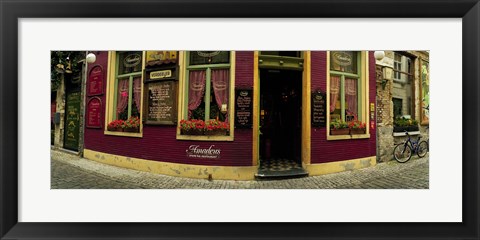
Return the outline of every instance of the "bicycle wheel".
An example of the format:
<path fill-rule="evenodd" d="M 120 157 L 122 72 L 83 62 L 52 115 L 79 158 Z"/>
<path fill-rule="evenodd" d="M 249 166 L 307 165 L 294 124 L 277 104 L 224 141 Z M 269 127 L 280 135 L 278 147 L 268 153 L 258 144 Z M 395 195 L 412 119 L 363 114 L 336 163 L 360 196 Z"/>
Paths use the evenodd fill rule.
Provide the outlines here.
<path fill-rule="evenodd" d="M 402 145 L 397 145 L 394 150 L 394 157 L 398 162 L 403 163 L 408 162 L 406 161 L 410 160 L 412 154 L 412 150 L 410 146 L 407 144 L 400 144 Z"/>
<path fill-rule="evenodd" d="M 417 155 L 421 158 L 422 158 L 427 154 L 428 150 L 428 145 L 426 141 L 421 141 L 418 146 L 417 153 Z"/>

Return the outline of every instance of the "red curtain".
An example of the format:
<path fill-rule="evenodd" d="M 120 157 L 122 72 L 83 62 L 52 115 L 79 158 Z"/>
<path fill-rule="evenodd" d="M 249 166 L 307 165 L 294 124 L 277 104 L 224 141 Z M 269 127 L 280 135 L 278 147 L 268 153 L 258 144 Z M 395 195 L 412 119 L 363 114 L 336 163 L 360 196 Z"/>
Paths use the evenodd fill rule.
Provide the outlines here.
<path fill-rule="evenodd" d="M 139 112 L 140 114 L 141 105 L 140 107 L 141 101 L 141 78 L 139 77 L 133 79 L 133 92 L 134 94 L 133 99 L 136 105 L 137 109 Z"/>
<path fill-rule="evenodd" d="M 190 71 L 189 78 L 188 108 L 189 112 L 189 120 L 191 117 L 193 109 L 194 110 L 199 107 L 201 103 L 204 95 L 205 89 L 206 71 L 202 70 L 203 71 Z"/>
<path fill-rule="evenodd" d="M 212 70 L 212 74 L 211 78 L 215 95 L 215 99 L 218 107 L 221 111 L 222 104 L 228 104 L 229 82 L 229 70 L 227 69 L 220 69 L 218 70 Z M 226 114 L 225 122 L 228 122 L 228 110 Z"/>
<path fill-rule="evenodd" d="M 340 77 L 338 76 L 331 76 L 330 79 L 330 112 L 334 112 L 340 91 Z"/>
<path fill-rule="evenodd" d="M 123 112 L 128 105 L 129 85 L 129 79 L 121 79 L 118 81 L 117 92 L 118 90 L 117 101 L 117 120 L 118 118 L 120 113 Z"/>
<path fill-rule="evenodd" d="M 347 104 L 347 112 L 349 115 L 353 115 L 356 120 L 358 116 L 357 109 L 357 101 L 358 103 L 357 88 L 358 80 L 356 79 L 352 79 L 346 78 L 345 81 L 345 96 Z"/>

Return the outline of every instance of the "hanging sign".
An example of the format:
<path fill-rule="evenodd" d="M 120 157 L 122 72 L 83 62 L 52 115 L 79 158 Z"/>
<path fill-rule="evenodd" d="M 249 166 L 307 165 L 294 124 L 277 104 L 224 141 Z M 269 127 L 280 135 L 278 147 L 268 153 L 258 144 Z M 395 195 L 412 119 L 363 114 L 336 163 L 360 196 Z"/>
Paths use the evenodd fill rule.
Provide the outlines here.
<path fill-rule="evenodd" d="M 150 79 L 153 80 L 161 79 L 166 78 L 172 77 L 172 70 L 160 70 L 162 71 L 158 71 L 150 72 Z"/>
<path fill-rule="evenodd" d="M 253 115 L 252 117 L 253 107 L 253 91 L 250 89 L 237 89 L 235 92 L 235 127 L 240 128 L 250 128 L 252 127 L 252 123 Z"/>
<path fill-rule="evenodd" d="M 90 71 L 88 78 L 88 96 L 101 95 L 103 94 L 104 84 L 104 79 L 103 68 L 99 65 L 95 65 Z"/>
<path fill-rule="evenodd" d="M 146 54 L 146 61 L 148 66 L 158 65 L 172 63 L 176 63 L 177 59 L 177 51 L 147 51 Z"/>
<path fill-rule="evenodd" d="M 313 92 L 312 94 L 311 109 L 311 123 L 312 127 L 325 127 L 326 125 L 326 94 L 318 91 L 319 92 Z"/>
<path fill-rule="evenodd" d="M 101 123 L 101 119 L 102 105 L 100 98 L 96 97 L 89 99 L 87 106 L 87 114 L 86 119 L 87 117 L 87 123 L 86 127 L 91 128 L 100 128 L 102 127 Z"/>

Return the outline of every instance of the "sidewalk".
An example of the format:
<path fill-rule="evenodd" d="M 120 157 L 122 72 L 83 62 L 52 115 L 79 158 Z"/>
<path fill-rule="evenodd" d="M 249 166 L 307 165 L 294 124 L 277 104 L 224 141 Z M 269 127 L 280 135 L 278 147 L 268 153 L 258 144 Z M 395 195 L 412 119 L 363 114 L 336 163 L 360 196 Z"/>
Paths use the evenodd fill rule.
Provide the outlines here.
<path fill-rule="evenodd" d="M 116 167 L 89 160 L 58 150 L 51 150 L 51 189 L 58 189 L 137 189 L 141 188 L 150 189 L 429 189 L 429 155 L 423 158 L 413 156 L 409 162 L 401 164 L 394 161 L 378 164 L 373 167 L 333 174 L 293 179 L 266 181 L 236 181 L 191 179 L 167 176 Z"/>

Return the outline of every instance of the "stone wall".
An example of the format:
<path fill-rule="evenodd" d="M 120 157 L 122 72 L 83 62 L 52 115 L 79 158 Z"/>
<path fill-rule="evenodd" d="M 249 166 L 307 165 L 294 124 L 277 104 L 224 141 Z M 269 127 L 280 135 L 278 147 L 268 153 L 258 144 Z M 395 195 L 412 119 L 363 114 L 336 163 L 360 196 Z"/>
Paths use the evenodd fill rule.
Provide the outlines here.
<path fill-rule="evenodd" d="M 425 51 L 405 51 L 401 53 L 410 56 L 414 65 L 414 80 L 409 84 L 404 84 L 394 83 L 393 79 L 394 55 L 394 51 L 385 51 L 385 58 L 380 61 L 376 60 L 377 74 L 377 120 L 377 162 L 383 162 L 388 161 L 393 159 L 393 150 L 395 145 L 404 141 L 407 137 L 394 137 L 393 134 L 393 97 L 400 97 L 403 99 L 411 98 L 414 103 L 409 103 L 403 102 L 403 104 L 412 104 L 413 112 L 409 115 L 420 122 L 420 95 L 419 88 L 420 78 L 419 59 L 421 58 L 425 60 L 429 60 L 429 53 Z M 424 141 L 428 139 L 428 133 L 427 126 L 420 126 L 420 133 Z M 411 89 L 409 92 L 405 91 L 402 92 L 401 89 L 407 87 Z M 411 136 L 415 139 L 419 136 Z M 406 96 L 409 94 L 413 96 Z"/>

